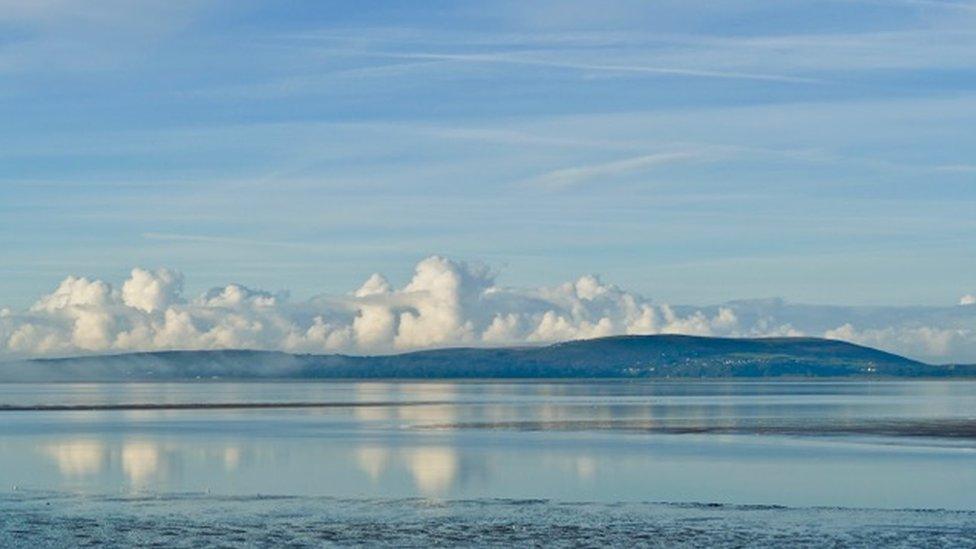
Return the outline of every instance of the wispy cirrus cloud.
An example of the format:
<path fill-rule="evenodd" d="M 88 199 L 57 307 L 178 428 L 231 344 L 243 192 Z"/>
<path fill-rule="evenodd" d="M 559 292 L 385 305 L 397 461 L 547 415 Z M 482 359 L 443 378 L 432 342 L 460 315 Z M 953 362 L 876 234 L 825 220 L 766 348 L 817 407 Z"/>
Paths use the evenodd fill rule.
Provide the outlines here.
<path fill-rule="evenodd" d="M 718 302 L 735 296 L 771 293 L 810 302 L 955 303 L 976 268 L 969 246 L 974 241 L 972 163 L 976 29 L 968 1 L 741 2 L 517 2 L 359 7 L 353 3 L 276 5 L 236 2 L 0 1 L 0 70 L 15 69 L 0 87 L 5 114 L 0 135 L 0 231 L 4 300 L 24 307 L 62 274 L 92 269 L 121 274 L 134 263 L 179 266 L 213 284 L 235 277 L 266 285 L 278 280 L 301 292 L 340 287 L 368 263 L 385 269 L 435 252 L 519 262 L 520 284 L 541 284 L 541 273 L 557 273 L 561 280 L 595 267 L 637 289 L 680 302 Z M 654 156 L 691 150 L 690 159 Z M 811 282 L 810 271 L 829 277 Z"/>
<path fill-rule="evenodd" d="M 976 3 L 968 1 L 936 0 L 896 0 L 892 3 L 905 4 L 903 5 L 937 8 L 953 11 L 957 10 L 967 12 L 972 12 L 976 13 Z M 877 0 L 853 0 L 851 1 L 866 3 L 883 3 Z"/>
<path fill-rule="evenodd" d="M 504 64 L 567 69 L 582 71 L 594 71 L 624 74 L 628 73 L 707 78 L 753 80 L 774 82 L 810 84 L 823 82 L 821 79 L 790 75 L 704 69 L 664 66 L 654 66 L 637 64 L 593 63 L 566 60 L 555 58 L 535 57 L 523 54 L 499 53 L 483 53 L 469 54 L 418 52 L 382 54 L 394 58 L 439 60 L 463 63 L 494 64 Z"/>
<path fill-rule="evenodd" d="M 529 179 L 526 183 L 530 185 L 550 190 L 561 190 L 587 183 L 596 180 L 614 177 L 647 170 L 657 166 L 692 161 L 702 161 L 707 158 L 701 153 L 687 152 L 664 152 L 627 158 L 604 163 L 584 165 L 554 170 Z"/>
<path fill-rule="evenodd" d="M 965 174 L 972 173 L 976 173 L 976 165 L 970 164 L 952 164 L 948 165 L 943 165 L 937 166 L 933 169 L 936 171 L 952 173 L 961 173 Z"/>

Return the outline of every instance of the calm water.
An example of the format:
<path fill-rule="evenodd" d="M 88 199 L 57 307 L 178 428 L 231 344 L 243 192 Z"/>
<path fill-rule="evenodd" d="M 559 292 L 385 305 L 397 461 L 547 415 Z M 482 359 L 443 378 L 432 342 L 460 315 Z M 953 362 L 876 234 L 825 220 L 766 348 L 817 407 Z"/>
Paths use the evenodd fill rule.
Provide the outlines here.
<path fill-rule="evenodd" d="M 577 382 L 458 382 L 94 384 L 0 385 L 0 406 L 71 406 L 278 403 L 308 403 L 308 408 L 1 411 L 0 416 L 0 490 L 13 494 L 51 493 L 95 496 L 192 493 L 225 496 L 279 495 L 338 498 L 421 498 L 438 501 L 493 498 L 541 498 L 553 502 L 710 502 L 757 505 L 976 510 L 976 382 L 625 382 L 581 381 Z"/>

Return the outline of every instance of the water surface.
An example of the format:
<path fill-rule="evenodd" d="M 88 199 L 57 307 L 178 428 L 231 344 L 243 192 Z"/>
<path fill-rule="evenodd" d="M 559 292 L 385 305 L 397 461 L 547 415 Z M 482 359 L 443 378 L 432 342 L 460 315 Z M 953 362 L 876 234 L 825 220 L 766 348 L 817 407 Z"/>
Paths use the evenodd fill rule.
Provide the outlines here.
<path fill-rule="evenodd" d="M 0 411 L 0 490 L 89 494 L 206 494 L 225 496 L 271 495 L 346 498 L 425 498 L 439 500 L 483 498 L 540 498 L 556 502 L 713 502 L 726 504 L 976 510 L 976 382 L 863 382 L 587 381 L 381 382 L 66 384 L 0 384 L 0 405 L 20 407 L 22 411 Z M 204 405 L 261 404 L 261 408 L 205 409 Z"/>

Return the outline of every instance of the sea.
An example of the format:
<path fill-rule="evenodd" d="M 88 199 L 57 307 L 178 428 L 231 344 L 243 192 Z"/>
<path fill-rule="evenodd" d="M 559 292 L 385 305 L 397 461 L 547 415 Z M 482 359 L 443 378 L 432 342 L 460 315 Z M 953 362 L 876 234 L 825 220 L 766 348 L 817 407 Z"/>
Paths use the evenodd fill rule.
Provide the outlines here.
<path fill-rule="evenodd" d="M 976 547 L 976 381 L 565 380 L 224 382 L 203 380 L 183 383 L 0 384 L 0 547 L 152 546 L 169 547 L 248 546 L 587 546 Z"/>

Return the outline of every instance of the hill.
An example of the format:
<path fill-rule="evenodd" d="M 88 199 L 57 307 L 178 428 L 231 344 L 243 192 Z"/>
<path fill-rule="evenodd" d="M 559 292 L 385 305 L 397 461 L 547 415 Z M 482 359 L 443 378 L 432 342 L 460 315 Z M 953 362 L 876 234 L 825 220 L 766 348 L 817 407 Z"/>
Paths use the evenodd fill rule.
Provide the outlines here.
<path fill-rule="evenodd" d="M 875 349 L 839 341 L 813 338 L 715 338 L 672 335 L 624 336 L 575 341 L 539 347 L 497 348 L 449 348 L 384 356 L 298 355 L 276 352 L 242 350 L 149 352 L 118 355 L 29 360 L 0 364 L 0 381 L 91 381 L 221 379 L 353 379 L 382 378 L 661 378 L 880 377 L 951 377 L 976 376 L 976 366 L 930 365 Z"/>

